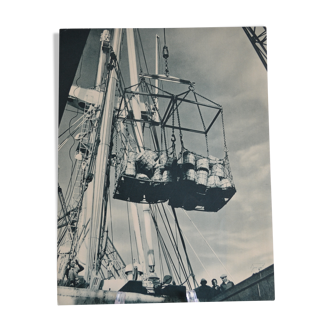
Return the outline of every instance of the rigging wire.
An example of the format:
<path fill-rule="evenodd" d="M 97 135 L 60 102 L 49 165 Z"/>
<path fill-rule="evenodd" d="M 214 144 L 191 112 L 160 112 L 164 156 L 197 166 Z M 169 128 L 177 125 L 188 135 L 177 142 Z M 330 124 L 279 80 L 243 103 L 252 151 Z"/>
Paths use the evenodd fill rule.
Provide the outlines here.
<path fill-rule="evenodd" d="M 178 245 L 177 245 L 174 237 L 173 232 L 170 225 L 165 209 L 162 203 L 161 205 L 162 207 L 168 224 L 169 230 L 170 228 L 170 233 L 171 233 L 174 245 L 177 251 L 180 258 L 179 263 L 180 266 L 180 261 L 181 259 L 182 268 L 183 266 L 183 271 L 185 271 L 184 264 L 182 260 L 182 259 L 179 249 Z"/>
<path fill-rule="evenodd" d="M 160 276 L 163 277 L 164 277 L 163 263 L 162 259 L 161 250 L 160 246 L 161 246 L 159 237 L 157 237 L 158 243 L 158 252 L 159 256 L 160 272 Z"/>
<path fill-rule="evenodd" d="M 177 259 L 178 259 L 180 266 L 181 264 L 181 269 L 184 276 L 186 277 L 187 275 L 183 261 L 180 253 L 178 247 L 175 246 L 174 241 L 173 243 L 174 239 L 173 233 L 171 238 L 162 214 L 160 209 L 158 205 L 157 206 L 158 210 L 162 220 L 168 236 L 169 238 L 174 251 Z M 169 226 L 169 223 L 167 215 L 164 210 L 164 212 Z M 191 289 L 190 281 L 188 284 L 190 288 Z M 173 237 L 173 241 L 172 240 Z"/>
<path fill-rule="evenodd" d="M 68 130 L 70 130 L 71 127 L 70 127 L 66 129 L 63 133 L 58 136 L 58 138 L 59 138 L 65 134 Z M 81 117 L 74 122 L 71 126 L 73 126 L 79 121 L 83 118 L 83 114 Z M 66 107 L 65 111 L 69 111 Z M 72 111 L 70 112 L 74 112 L 76 111 Z"/>
<path fill-rule="evenodd" d="M 128 224 L 129 228 L 130 242 L 131 254 L 132 266 L 134 270 L 134 261 L 133 256 L 132 243 L 131 234 L 130 221 L 129 212 L 128 201 L 127 203 L 127 208 Z"/>
<path fill-rule="evenodd" d="M 197 280 L 196 282 L 195 276 L 192 269 L 188 254 L 187 253 L 187 252 L 184 240 L 182 234 L 182 232 L 180 228 L 175 210 L 175 209 L 172 205 L 172 209 L 175 221 L 176 224 L 178 229 L 180 238 L 182 243 L 183 249 L 184 250 L 187 262 L 188 268 L 189 271 L 191 276 L 192 276 L 194 285 L 196 285 L 196 287 L 198 287 Z M 188 280 L 189 286 L 190 284 Z"/>
<path fill-rule="evenodd" d="M 200 259 L 198 255 L 189 241 L 186 235 L 183 233 L 184 236 L 187 242 L 191 248 L 198 260 L 202 266 L 203 268 L 209 276 L 210 279 L 211 277 L 209 273 Z"/>
<path fill-rule="evenodd" d="M 155 216 L 152 212 L 151 215 L 151 216 L 155 226 L 158 238 L 160 239 L 161 246 L 165 260 L 169 273 L 173 276 L 172 270 L 171 266 L 172 265 L 175 276 L 176 276 L 179 283 L 182 283 L 181 278 L 176 268 L 172 258 L 170 254 L 163 238 L 161 234 L 158 226 L 156 220 Z"/>
<path fill-rule="evenodd" d="M 137 57 L 139 62 L 140 72 L 141 73 L 143 72 L 140 58 L 140 54 L 137 40 L 139 38 L 135 38 L 135 46 L 137 50 Z M 134 29 L 134 34 L 135 32 L 137 36 L 138 35 L 137 30 L 139 29 Z"/>
<path fill-rule="evenodd" d="M 64 198 L 65 196 L 65 201 L 67 201 L 67 196 L 68 192 L 70 189 L 71 183 L 73 179 L 73 174 L 75 170 L 75 166 L 76 166 L 77 161 L 75 158 L 75 163 L 74 168 L 71 169 L 71 173 L 68 185 L 66 189 L 66 192 Z"/>
<path fill-rule="evenodd" d="M 137 34 L 138 32 L 139 39 L 141 46 L 143 56 L 147 72 L 149 75 L 149 72 L 146 59 L 143 46 L 140 34 L 139 29 L 137 29 Z M 151 83 L 151 79 L 149 79 L 150 85 Z"/>
<path fill-rule="evenodd" d="M 76 113 L 77 111 L 70 110 L 66 108 L 65 111 L 68 112 Z M 79 114 L 84 114 L 80 112 L 79 112 Z"/>
<path fill-rule="evenodd" d="M 67 136 L 58 146 L 58 152 L 61 150 L 68 141 L 71 135 Z M 78 131 L 80 125 L 76 128 L 75 128 L 74 132 L 71 133 L 74 134 Z"/>
<path fill-rule="evenodd" d="M 72 164 L 72 169 L 73 167 L 73 161 L 71 155 L 71 150 L 72 148 L 75 144 L 75 140 L 71 133 L 70 129 L 71 127 L 71 121 L 78 116 L 78 109 L 75 110 L 77 111 L 75 116 L 73 116 L 69 122 L 69 131 L 70 137 L 71 135 L 73 139 L 73 143 L 69 150 L 68 154 Z M 78 87 L 78 82 L 81 77 L 82 68 L 83 60 L 84 51 L 86 46 L 86 44 L 85 44 L 80 61 L 80 66 L 79 75 L 75 82 L 76 83 L 76 87 L 73 93 L 75 96 L 75 91 L 77 90 L 79 86 Z"/>
<path fill-rule="evenodd" d="M 164 34 L 164 44 L 166 47 L 166 33 L 165 29 L 166 31 L 165 27 L 163 30 Z"/>
<path fill-rule="evenodd" d="M 233 278 L 232 276 L 226 267 L 219 258 L 213 249 L 203 235 L 199 230 L 195 224 L 189 216 L 185 210 L 183 210 L 186 215 L 190 221 L 191 221 L 194 226 L 205 242 L 211 250 L 223 267 L 231 278 Z"/>

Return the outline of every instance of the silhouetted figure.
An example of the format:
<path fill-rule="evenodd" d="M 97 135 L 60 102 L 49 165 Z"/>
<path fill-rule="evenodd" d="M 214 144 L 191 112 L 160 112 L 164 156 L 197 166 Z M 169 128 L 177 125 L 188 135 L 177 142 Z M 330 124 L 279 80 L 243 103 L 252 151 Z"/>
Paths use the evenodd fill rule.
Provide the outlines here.
<path fill-rule="evenodd" d="M 201 285 L 201 286 L 195 289 L 196 294 L 198 299 L 203 302 L 206 301 L 208 301 L 212 296 L 213 298 L 214 293 L 213 289 L 209 286 L 207 286 L 207 281 L 203 278 L 200 283 Z"/>
<path fill-rule="evenodd" d="M 223 292 L 230 288 L 234 286 L 234 283 L 231 281 L 227 279 L 227 275 L 226 274 L 222 274 L 220 277 L 222 280 L 222 282 L 220 286 L 220 290 Z"/>

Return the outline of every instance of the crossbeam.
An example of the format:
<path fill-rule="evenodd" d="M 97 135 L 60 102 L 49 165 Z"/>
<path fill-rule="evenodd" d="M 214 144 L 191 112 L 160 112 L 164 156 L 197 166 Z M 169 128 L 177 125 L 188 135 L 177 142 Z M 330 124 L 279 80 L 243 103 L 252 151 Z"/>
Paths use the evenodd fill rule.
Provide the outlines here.
<path fill-rule="evenodd" d="M 171 76 L 167 76 L 160 74 L 152 74 L 142 73 L 144 74 L 139 74 L 140 78 L 147 78 L 156 80 L 160 80 L 170 82 L 183 84 L 188 85 L 194 85 L 195 83 L 188 80 L 182 79 L 175 77 Z"/>
<path fill-rule="evenodd" d="M 164 124 L 166 125 L 161 126 L 164 127 L 171 128 L 180 130 L 187 131 L 195 133 L 205 134 L 205 132 L 203 131 L 187 128 L 174 126 L 168 125 Z"/>

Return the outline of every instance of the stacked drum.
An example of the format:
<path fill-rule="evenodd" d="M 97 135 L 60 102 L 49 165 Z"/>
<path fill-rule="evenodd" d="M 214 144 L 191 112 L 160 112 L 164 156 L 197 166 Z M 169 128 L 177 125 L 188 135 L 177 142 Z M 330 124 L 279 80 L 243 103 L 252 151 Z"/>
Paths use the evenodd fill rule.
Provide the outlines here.
<path fill-rule="evenodd" d="M 199 189 L 203 191 L 205 190 L 208 183 L 209 167 L 209 159 L 207 158 L 201 158 L 196 161 L 196 170 L 197 168 L 196 176 L 196 183 Z"/>
<path fill-rule="evenodd" d="M 124 174 L 131 177 L 135 177 L 136 175 L 136 169 L 135 165 L 136 159 L 136 153 L 134 152 L 129 152 L 128 154 L 128 158 L 126 168 Z"/>
<path fill-rule="evenodd" d="M 176 169 L 177 163 L 177 159 L 173 157 L 169 156 L 170 157 L 162 156 L 162 161 L 164 162 L 163 167 L 162 181 L 166 183 L 171 183 L 173 180 L 174 174 L 175 176 L 174 172 Z"/>
<path fill-rule="evenodd" d="M 181 179 L 186 182 L 189 183 L 195 183 L 196 177 L 195 165 L 196 161 L 195 154 L 192 153 L 188 151 L 185 151 L 183 154 L 183 161 L 181 173 Z"/>
<path fill-rule="evenodd" d="M 211 174 L 208 180 L 208 187 L 213 188 L 224 188 L 224 189 L 231 186 L 231 185 L 230 181 L 226 178 L 225 170 L 224 166 L 222 162 L 219 162 L 212 165 Z"/>

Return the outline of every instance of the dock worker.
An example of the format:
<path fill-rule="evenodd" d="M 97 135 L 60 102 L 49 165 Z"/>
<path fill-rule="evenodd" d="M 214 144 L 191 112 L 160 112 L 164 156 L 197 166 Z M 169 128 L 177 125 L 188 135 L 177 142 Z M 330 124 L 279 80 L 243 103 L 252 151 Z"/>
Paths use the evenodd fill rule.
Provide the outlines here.
<path fill-rule="evenodd" d="M 196 294 L 199 301 L 208 301 L 214 294 L 213 295 L 213 290 L 209 285 L 208 287 L 206 279 L 202 278 L 200 283 L 201 285 L 201 286 L 195 289 Z"/>
<path fill-rule="evenodd" d="M 230 288 L 234 286 L 234 283 L 231 281 L 227 279 L 227 275 L 226 274 L 222 274 L 220 277 L 222 280 L 222 284 L 221 282 L 220 289 L 221 291 L 225 291 Z"/>
<path fill-rule="evenodd" d="M 84 270 L 84 267 L 79 263 L 77 259 L 73 259 L 70 263 L 70 265 L 67 277 L 68 279 L 68 286 L 71 287 L 77 287 L 79 286 L 79 282 L 78 273 Z"/>

